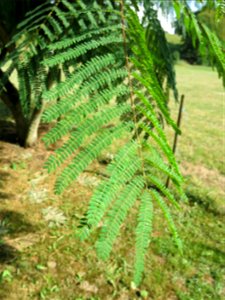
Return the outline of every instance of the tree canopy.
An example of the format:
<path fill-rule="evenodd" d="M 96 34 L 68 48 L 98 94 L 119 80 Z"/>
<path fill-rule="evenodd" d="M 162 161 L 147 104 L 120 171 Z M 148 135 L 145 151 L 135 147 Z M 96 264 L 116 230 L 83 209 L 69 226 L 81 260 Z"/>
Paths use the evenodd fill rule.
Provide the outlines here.
<path fill-rule="evenodd" d="M 182 22 L 177 20 L 175 23 L 175 29 L 176 33 L 182 36 L 182 42 L 176 47 L 174 47 L 177 52 L 178 50 L 180 54 L 180 58 L 185 60 L 191 63 L 200 64 L 211 65 L 212 63 L 210 56 L 207 50 L 205 52 L 202 56 L 199 51 L 200 43 L 197 43 L 197 47 L 193 45 L 192 40 L 191 34 L 188 34 L 183 27 Z M 202 3 L 201 7 L 195 12 L 196 19 L 207 25 L 209 29 L 216 33 L 222 44 L 224 49 L 225 41 L 225 17 L 221 15 L 221 18 L 217 19 L 217 12 L 214 5 L 210 5 L 207 1 L 204 6 Z"/>

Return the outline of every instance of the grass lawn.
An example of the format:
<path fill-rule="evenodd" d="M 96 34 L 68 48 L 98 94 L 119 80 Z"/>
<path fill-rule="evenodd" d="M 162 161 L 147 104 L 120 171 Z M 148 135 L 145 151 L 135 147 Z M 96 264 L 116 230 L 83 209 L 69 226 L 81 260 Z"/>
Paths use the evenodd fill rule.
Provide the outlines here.
<path fill-rule="evenodd" d="M 212 72 L 210 68 L 197 66 L 177 65 L 177 80 L 180 93 L 185 95 L 185 105 L 183 113 L 182 128 L 183 134 L 180 140 L 178 156 L 180 160 L 185 160 L 194 164 L 198 164 L 212 170 L 218 170 L 220 173 L 225 174 L 225 158 L 223 154 L 225 154 L 225 133 L 224 129 L 225 123 L 225 94 L 221 83 L 218 79 L 216 73 Z M 175 111 L 175 105 L 172 105 L 172 111 Z"/>
<path fill-rule="evenodd" d="M 116 244 L 110 260 L 106 263 L 97 260 L 94 248 L 94 235 L 90 241 L 81 243 L 73 237 L 79 220 L 85 210 L 92 191 L 99 179 L 96 174 L 86 173 L 61 196 L 55 196 L 53 192 L 54 176 L 47 176 L 42 167 L 44 162 L 53 149 L 46 151 L 41 143 L 34 149 L 24 149 L 12 144 L 0 142 L 0 299 L 7 300 L 46 299 L 53 300 L 85 300 L 116 299 L 120 300 L 139 299 L 168 300 L 219 300 L 225 299 L 225 251 L 224 222 L 225 176 L 224 97 L 222 86 L 215 73 L 209 68 L 182 64 L 177 65 L 178 86 L 181 94 L 185 93 L 185 103 L 182 120 L 182 135 L 178 141 L 177 155 L 182 171 L 185 176 L 185 189 L 190 201 L 182 206 L 181 211 L 174 211 L 173 215 L 184 244 L 184 255 L 180 256 L 175 247 L 160 211 L 156 209 L 151 247 L 147 258 L 145 278 L 139 290 L 133 290 L 130 285 L 134 252 L 133 230 L 136 220 L 132 218 L 132 213 L 122 229 L 123 234 Z M 171 113 L 176 117 L 179 106 L 171 102 Z M 168 129 L 166 129 L 172 143 L 173 133 Z M 97 163 L 93 165 L 93 171 L 102 166 Z"/>

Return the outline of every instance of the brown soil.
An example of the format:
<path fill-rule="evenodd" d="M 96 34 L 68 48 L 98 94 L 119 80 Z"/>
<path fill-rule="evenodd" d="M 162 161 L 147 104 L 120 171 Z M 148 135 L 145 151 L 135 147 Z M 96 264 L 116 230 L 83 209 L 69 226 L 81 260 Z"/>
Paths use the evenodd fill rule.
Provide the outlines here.
<path fill-rule="evenodd" d="M 205 167 L 201 165 L 195 165 L 191 163 L 187 162 L 183 162 L 182 165 L 182 174 L 185 176 L 189 176 L 189 175 L 197 177 L 201 181 L 211 185 L 217 187 L 222 190 L 224 190 L 225 188 L 225 176 L 224 176 L 217 170 L 216 169 L 212 170 L 208 169 Z"/>

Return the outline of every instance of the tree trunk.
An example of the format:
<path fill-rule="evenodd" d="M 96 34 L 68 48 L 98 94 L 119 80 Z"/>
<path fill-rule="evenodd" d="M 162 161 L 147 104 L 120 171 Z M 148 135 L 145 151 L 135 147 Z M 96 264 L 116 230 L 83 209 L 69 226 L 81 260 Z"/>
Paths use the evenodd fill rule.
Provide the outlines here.
<path fill-rule="evenodd" d="M 12 95 L 7 94 L 9 93 L 2 92 L 0 96 L 0 97 L 6 105 L 10 110 L 12 114 L 16 124 L 16 128 L 18 139 L 20 146 L 25 147 L 30 147 L 34 146 L 37 141 L 38 135 L 38 130 L 40 123 L 43 110 L 43 106 L 39 109 L 34 109 L 30 122 L 24 117 L 19 101 L 17 104 L 17 101 L 12 101 Z"/>
<path fill-rule="evenodd" d="M 38 129 L 41 121 L 41 117 L 44 109 L 44 105 L 42 102 L 40 107 L 34 109 L 31 117 L 29 120 L 24 116 L 19 97 L 18 91 L 10 81 L 8 80 L 4 86 L 4 90 L 0 94 L 0 98 L 10 110 L 16 123 L 16 127 L 18 139 L 19 144 L 23 147 L 30 147 L 34 146 L 37 141 L 38 137 Z M 49 72 L 47 80 L 47 87 L 50 88 L 54 82 L 53 77 L 52 79 L 53 73 Z M 0 68 L 0 80 L 3 78 L 4 74 Z M 57 80 L 60 80 L 60 72 L 58 72 Z"/>
<path fill-rule="evenodd" d="M 35 108 L 33 113 L 32 116 L 27 132 L 26 137 L 24 141 L 24 146 L 27 147 L 31 147 L 35 145 L 37 141 L 38 137 L 38 129 L 41 121 L 41 117 L 44 109 L 44 105 L 41 105 L 43 106 L 39 109 Z"/>
<path fill-rule="evenodd" d="M 36 143 L 38 136 L 38 130 L 40 123 L 43 110 L 43 105 L 38 109 L 34 109 L 30 122 L 24 116 L 19 97 L 18 91 L 9 80 L 5 85 L 6 92 L 3 90 L 0 95 L 0 97 L 5 104 L 11 112 L 15 121 L 18 139 L 19 144 L 24 147 L 32 147 Z M 0 69 L 0 80 L 3 75 L 3 73 Z"/>
<path fill-rule="evenodd" d="M 30 122 L 25 118 L 19 101 L 19 98 L 17 90 L 13 87 L 16 90 L 12 92 L 13 89 L 11 89 L 11 94 L 7 89 L 7 93 L 3 91 L 0 96 L 0 97 L 5 104 L 10 110 L 12 114 L 16 124 L 16 128 L 18 139 L 19 144 L 23 147 L 30 147 L 34 146 L 37 141 L 38 135 L 38 129 L 40 124 L 42 113 L 44 108 L 43 104 L 42 107 L 38 109 L 34 109 Z"/>
<path fill-rule="evenodd" d="M 19 98 L 19 95 L 17 90 L 9 80 L 5 85 L 5 90 L 2 91 L 0 95 L 1 100 L 2 100 L 9 109 L 11 112 L 16 123 L 16 127 L 18 138 L 19 144 L 24 147 L 24 142 L 26 137 L 27 131 L 27 121 L 23 113 Z M 3 77 L 4 73 L 0 70 L 0 79 Z"/>
<path fill-rule="evenodd" d="M 26 147 L 30 147 L 34 146 L 37 141 L 38 137 L 38 129 L 41 121 L 41 117 L 44 110 L 44 104 L 41 100 L 41 107 L 37 108 L 35 108 L 32 114 L 32 116 L 28 126 L 26 137 L 24 142 L 24 146 Z M 55 71 L 57 75 L 56 78 L 56 82 L 59 82 L 61 78 L 61 70 L 54 70 L 54 69 L 48 72 L 47 81 L 47 89 L 50 89 L 52 86 L 54 82 L 54 81 Z"/>
<path fill-rule="evenodd" d="M 16 124 L 16 128 L 18 139 L 19 144 L 24 147 L 32 147 L 36 143 L 38 136 L 38 130 L 40 123 L 43 110 L 43 105 L 38 109 L 34 109 L 32 116 L 30 121 L 25 117 L 20 103 L 19 94 L 17 90 L 12 83 L 8 80 L 4 86 L 4 90 L 0 91 L 0 98 L 10 110 L 12 114 Z M 10 38 L 10 36 L 2 22 L 0 20 L 0 40 L 3 45 L 7 44 Z M 14 44 L 12 44 L 9 49 L 3 48 L 0 54 L 0 59 L 2 60 L 5 58 L 6 54 L 14 49 Z M 4 77 L 4 73 L 0 68 L 0 82 Z"/>

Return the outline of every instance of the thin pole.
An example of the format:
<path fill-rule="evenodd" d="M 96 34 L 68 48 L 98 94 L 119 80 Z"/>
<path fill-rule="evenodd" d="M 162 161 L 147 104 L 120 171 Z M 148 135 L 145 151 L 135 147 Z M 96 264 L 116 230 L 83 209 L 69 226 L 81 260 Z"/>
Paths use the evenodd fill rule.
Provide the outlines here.
<path fill-rule="evenodd" d="M 181 98 L 180 103 L 178 116 L 177 121 L 177 127 L 180 128 L 181 121 L 183 108 L 184 99 L 184 95 L 181 95 Z M 176 131 L 175 134 L 173 144 L 173 154 L 175 154 L 176 150 L 178 137 L 178 133 Z M 170 178 L 169 176 L 167 178 L 166 185 L 167 189 L 169 186 Z"/>

